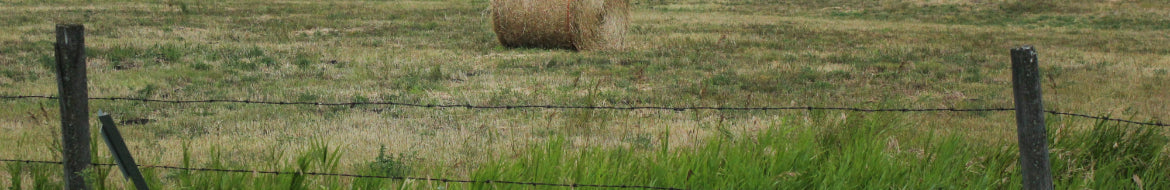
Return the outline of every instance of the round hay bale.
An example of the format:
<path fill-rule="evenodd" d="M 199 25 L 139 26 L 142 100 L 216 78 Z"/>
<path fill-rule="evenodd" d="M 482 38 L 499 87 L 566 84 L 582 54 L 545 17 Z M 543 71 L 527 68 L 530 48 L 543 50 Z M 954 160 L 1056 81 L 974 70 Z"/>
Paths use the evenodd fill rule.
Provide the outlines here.
<path fill-rule="evenodd" d="M 624 40 L 629 19 L 629 0 L 491 0 L 491 10 L 494 30 L 501 44 L 508 47 L 563 48 L 577 50 L 592 50 L 621 49 L 624 45 Z"/>

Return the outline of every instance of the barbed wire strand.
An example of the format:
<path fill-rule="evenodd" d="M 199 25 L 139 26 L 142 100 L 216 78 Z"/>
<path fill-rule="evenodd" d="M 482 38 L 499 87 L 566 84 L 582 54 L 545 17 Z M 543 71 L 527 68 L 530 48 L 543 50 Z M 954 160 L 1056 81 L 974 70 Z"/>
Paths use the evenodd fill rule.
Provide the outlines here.
<path fill-rule="evenodd" d="M 388 102 L 298 102 L 270 101 L 236 100 L 213 99 L 209 100 L 169 100 L 123 97 L 91 97 L 90 100 L 129 101 L 181 104 L 202 103 L 230 103 L 253 104 L 286 105 L 348 106 L 353 107 L 360 105 L 382 105 L 416 107 L 435 108 L 497 109 L 530 109 L 534 108 L 547 109 L 598 109 L 621 110 L 666 110 L 683 111 L 690 110 L 755 111 L 782 110 L 826 110 L 868 112 L 986 112 L 1014 111 L 1014 108 L 977 108 L 971 109 L 949 108 L 909 108 L 875 109 L 848 107 L 819 107 L 803 106 L 781 107 L 712 107 L 708 106 L 686 107 L 652 106 L 576 106 L 554 105 L 485 105 L 457 104 L 431 104 Z M 1162 122 L 1143 122 L 1083 114 L 1046 110 L 1045 112 L 1053 114 L 1086 118 L 1121 122 L 1133 124 L 1152 126 L 1170 126 L 1170 125 Z M 0 99 L 58 99 L 53 96 L 23 95 L 21 96 L 0 96 Z"/>
<path fill-rule="evenodd" d="M 285 105 L 303 105 L 336 106 L 379 105 L 436 108 L 497 109 L 528 109 L 532 108 L 553 109 L 600 109 L 623 110 L 673 110 L 677 111 L 694 110 L 732 110 L 736 111 L 785 110 L 829 110 L 871 112 L 931 112 L 942 111 L 965 112 L 1008 111 L 1015 110 L 1011 108 L 991 108 L 969 109 L 947 108 L 908 108 L 886 109 L 875 109 L 844 107 L 817 107 L 803 106 L 781 107 L 714 107 L 706 106 L 684 107 L 654 106 L 577 106 L 555 105 L 482 105 L 460 104 L 430 104 L 387 102 L 343 102 L 339 103 L 319 102 L 294 102 L 272 101 L 232 100 L 215 99 L 209 100 L 168 100 L 120 97 L 93 97 L 89 100 L 132 101 L 181 104 L 200 103 L 231 103 L 254 104 Z M 52 96 L 0 96 L 0 99 L 28 99 L 32 98 L 51 99 L 57 99 Z"/>
<path fill-rule="evenodd" d="M 1155 126 L 1170 127 L 1170 124 L 1163 123 L 1159 121 L 1149 122 L 1143 122 L 1128 120 L 1099 116 L 1094 116 L 1083 114 L 1062 112 L 1047 110 L 1045 112 L 1050 114 L 1070 116 L 1086 118 L 1094 119 L 1099 120 L 1113 121 L 1133 124 L 1151 126 Z"/>
<path fill-rule="evenodd" d="M 138 167 L 147 168 L 154 168 L 178 170 L 193 171 L 225 172 L 234 173 L 258 173 L 263 174 L 286 175 L 298 174 L 302 175 L 325 176 L 350 177 L 357 178 L 376 178 L 400 180 L 436 181 L 446 183 L 484 183 L 491 184 L 496 183 L 522 185 L 545 186 L 570 187 L 574 188 L 579 187 L 618 188 L 658 189 L 661 190 L 685 190 L 680 188 L 633 185 L 606 185 L 584 184 L 564 184 L 533 182 L 507 181 L 499 180 L 467 180 L 440 178 L 418 177 L 375 176 L 371 175 L 346 174 L 338 173 L 304 172 L 259 171 L 255 170 L 220 169 L 210 168 L 193 168 L 172 166 L 152 165 L 138 165 Z M 47 164 L 62 164 L 62 162 L 56 161 L 26 160 L 6 159 L 0 159 L 0 162 L 17 162 Z M 95 166 L 114 166 L 117 164 L 103 163 L 94 163 Z"/>

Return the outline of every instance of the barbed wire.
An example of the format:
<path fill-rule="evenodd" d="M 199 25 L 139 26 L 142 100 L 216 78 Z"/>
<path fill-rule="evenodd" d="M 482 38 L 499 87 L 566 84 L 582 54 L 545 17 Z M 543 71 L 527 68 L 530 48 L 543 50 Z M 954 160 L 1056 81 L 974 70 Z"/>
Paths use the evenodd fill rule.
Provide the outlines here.
<path fill-rule="evenodd" d="M 389 102 L 296 102 L 274 101 L 232 100 L 219 99 L 201 100 L 170 100 L 124 97 L 91 97 L 90 100 L 127 101 L 181 104 L 206 103 L 230 103 L 253 104 L 284 105 L 346 106 L 353 107 L 360 105 L 383 105 L 430 108 L 455 108 L 478 109 L 597 109 L 620 110 L 671 110 L 675 111 L 698 110 L 743 111 L 792 110 L 825 110 L 867 112 L 987 112 L 1014 111 L 1016 108 L 972 108 L 968 109 L 958 108 L 891 108 L 879 109 L 848 107 L 822 107 L 802 106 L 780 107 L 716 107 L 706 106 L 684 107 L 656 106 L 578 106 L 556 105 L 482 105 L 460 104 L 432 104 Z M 1153 126 L 1170 126 L 1170 125 L 1159 121 L 1151 122 L 1144 122 L 1083 114 L 1046 110 L 1045 112 L 1052 114 L 1121 122 L 1140 125 Z M 0 99 L 58 99 L 54 96 L 28 95 L 20 96 L 0 96 Z"/>
<path fill-rule="evenodd" d="M 310 172 L 293 172 L 271 171 L 246 170 L 230 169 L 202 168 L 196 168 L 172 166 L 154 165 L 138 165 L 138 167 L 145 168 L 153 168 L 177 170 L 240 173 L 252 173 L 282 175 L 290 175 L 294 174 L 320 176 L 331 176 L 361 178 L 375 178 L 401 180 L 409 180 L 434 181 L 448 183 L 484 183 L 491 184 L 495 183 L 521 185 L 545 186 L 568 187 L 574 188 L 579 187 L 616 188 L 628 189 L 630 188 L 647 189 L 672 190 L 685 190 L 680 188 L 647 186 L 637 185 L 607 185 L 585 184 L 561 184 L 553 183 L 531 182 L 496 180 L 467 180 L 440 178 L 418 177 L 384 176 L 334 173 Z M 0 159 L 0 162 L 17 162 L 28 163 L 51 164 L 63 164 L 59 161 L 25 160 L 9 159 Z M 104 163 L 94 163 L 90 165 L 101 166 L 116 166 L 116 164 Z"/>
<path fill-rule="evenodd" d="M 1087 118 L 1099 120 L 1113 121 L 1133 124 L 1151 126 L 1155 126 L 1170 127 L 1170 124 L 1163 123 L 1159 121 L 1147 122 L 1143 122 L 1128 120 L 1099 116 L 1094 116 L 1083 114 L 1063 112 L 1053 111 L 1049 110 L 1045 110 L 1046 114 L 1047 113 L 1058 115 L 1063 115 L 1070 116 Z"/>
<path fill-rule="evenodd" d="M 386 102 L 295 102 L 273 101 L 233 100 L 214 99 L 210 100 L 167 100 L 140 98 L 118 97 L 91 97 L 90 100 L 130 101 L 182 104 L 201 103 L 230 103 L 253 104 L 284 105 L 303 105 L 336 106 L 381 105 L 434 108 L 455 108 L 478 109 L 598 109 L 621 110 L 669 110 L 680 111 L 693 110 L 754 111 L 777 110 L 827 110 L 869 112 L 934 112 L 941 111 L 964 112 L 1009 111 L 1015 110 L 1011 108 L 987 108 L 971 109 L 949 108 L 907 108 L 885 109 L 876 109 L 845 107 L 819 107 L 803 106 L 781 107 L 717 107 L 705 106 L 683 107 L 657 106 L 580 106 L 558 105 L 482 105 L 460 104 L 433 104 Z M 27 99 L 31 98 L 50 99 L 57 99 L 53 96 L 0 96 L 0 99 Z"/>

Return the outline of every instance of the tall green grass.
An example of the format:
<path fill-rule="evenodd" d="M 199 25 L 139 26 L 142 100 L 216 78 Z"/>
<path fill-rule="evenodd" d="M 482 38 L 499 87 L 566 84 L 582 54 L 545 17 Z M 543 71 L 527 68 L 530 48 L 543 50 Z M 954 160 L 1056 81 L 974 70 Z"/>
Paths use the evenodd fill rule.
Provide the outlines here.
<path fill-rule="evenodd" d="M 914 129 L 898 115 L 889 114 L 841 115 L 810 113 L 812 117 L 824 123 L 812 123 L 788 117 L 759 132 L 712 136 L 709 140 L 693 147 L 670 147 L 670 133 L 663 132 L 649 145 L 609 148 L 574 146 L 568 131 L 531 147 L 521 155 L 496 158 L 470 171 L 471 180 L 514 181 L 564 184 L 631 185 L 697 189 L 1020 189 L 1020 174 L 1015 146 L 972 143 L 961 134 L 936 134 L 932 131 Z M 1167 138 L 1156 128 L 1099 122 L 1083 129 L 1068 127 L 1073 121 L 1056 121 L 1049 125 L 1054 179 L 1059 189 L 1170 189 L 1170 157 L 1165 150 Z M 340 150 L 319 140 L 311 140 L 303 151 L 290 160 L 266 166 L 259 166 L 224 162 L 219 151 L 212 151 L 208 163 L 192 163 L 190 151 L 184 149 L 182 167 L 267 170 L 293 173 L 277 175 L 270 174 L 211 172 L 142 168 L 152 189 L 431 189 L 440 188 L 463 189 L 568 189 L 572 188 L 491 183 L 442 183 L 427 181 L 304 175 L 305 172 L 340 173 Z M 442 177 L 441 167 L 423 168 L 411 165 L 410 155 L 379 155 L 368 164 L 349 168 L 363 175 L 389 176 Z M 55 165 L 10 163 L 5 168 L 10 177 L 8 187 L 43 189 L 60 188 L 59 167 Z M 97 166 L 86 172 L 87 180 L 97 189 L 130 189 L 112 166 Z M 99 162 L 110 162 L 109 156 L 94 155 Z M 272 153 L 275 160 L 284 160 L 284 153 Z"/>
<path fill-rule="evenodd" d="M 288 173 L 279 175 L 271 174 L 164 169 L 141 167 L 142 173 L 151 189 L 392 189 L 409 188 L 420 189 L 429 184 L 377 178 L 361 179 L 344 178 L 337 176 L 316 176 L 304 174 L 309 172 L 324 173 L 340 173 L 340 149 L 326 144 L 321 140 L 311 140 L 302 152 L 289 161 L 284 162 L 274 161 L 272 165 L 250 165 L 228 163 L 219 150 L 213 150 L 208 155 L 212 158 L 206 163 L 193 163 L 191 153 L 187 148 L 182 149 L 182 168 L 238 169 L 260 171 L 276 171 Z M 5 171 L 10 175 L 9 184 L 1 184 L 8 189 L 60 189 L 62 184 L 59 178 L 61 174 L 60 165 L 15 162 L 6 164 Z M 116 167 L 104 165 L 91 167 L 82 174 L 93 189 L 133 189 L 132 185 L 119 175 Z M 401 177 L 404 173 L 386 173 L 384 169 L 392 169 L 409 171 L 399 157 L 380 155 L 368 165 L 357 166 L 358 175 L 389 176 Z M 108 156 L 94 155 L 94 163 L 112 163 L 112 159 Z M 276 152 L 265 156 L 278 160 L 285 160 L 283 153 Z M 24 179 L 31 179 L 32 184 L 26 184 Z"/>
<path fill-rule="evenodd" d="M 501 158 L 482 167 L 471 175 L 475 180 L 510 180 L 558 183 L 599 184 L 631 184 L 694 189 L 1020 189 L 1020 175 L 1017 149 L 1013 146 L 1001 146 L 970 143 L 959 134 L 944 135 L 921 132 L 905 138 L 898 134 L 915 133 L 887 116 L 851 116 L 844 121 L 824 127 L 782 123 L 757 135 L 734 137 L 719 136 L 698 147 L 670 150 L 662 148 L 645 151 L 628 148 L 603 149 L 573 147 L 562 137 L 531 148 L 526 156 L 515 158 Z M 1170 173 L 1166 166 L 1165 138 L 1154 129 L 1137 126 L 1116 125 L 1102 122 L 1086 130 L 1065 129 L 1053 135 L 1052 156 L 1053 170 L 1058 188 L 1123 189 L 1170 189 L 1167 177 Z M 531 187 L 519 185 L 481 185 L 476 189 L 550 189 L 546 187 Z M 666 146 L 667 140 L 661 140 L 660 148 Z"/>

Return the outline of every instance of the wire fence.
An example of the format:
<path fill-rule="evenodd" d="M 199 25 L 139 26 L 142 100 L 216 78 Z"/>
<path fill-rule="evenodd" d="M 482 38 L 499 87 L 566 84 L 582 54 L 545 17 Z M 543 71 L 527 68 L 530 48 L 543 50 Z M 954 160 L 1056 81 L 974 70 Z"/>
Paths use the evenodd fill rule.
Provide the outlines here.
<path fill-rule="evenodd" d="M 374 105 L 431 108 L 499 109 L 569 109 L 640 110 L 670 110 L 677 111 L 700 110 L 737 111 L 801 110 L 851 111 L 856 112 L 1000 112 L 1015 111 L 1015 108 L 975 108 L 971 109 L 957 108 L 879 108 L 833 107 L 794 106 L 784 107 L 722 107 L 700 106 L 683 107 L 661 106 L 584 106 L 562 105 L 483 105 L 461 104 L 435 104 L 388 102 L 299 102 L 277 101 L 234 100 L 220 99 L 196 100 L 172 100 L 125 97 L 89 97 L 88 100 L 124 101 L 179 104 L 225 103 L 280 105 L 347 106 L 351 108 L 361 105 Z M 449 183 L 506 184 L 554 187 L 593 187 L 597 188 L 683 190 L 679 188 L 636 185 L 561 184 L 555 183 L 529 182 L 496 180 L 468 180 L 441 178 L 367 175 L 338 173 L 271 171 L 207 168 L 197 168 L 157 165 L 137 165 L 142 168 L 153 168 L 175 170 L 194 171 L 288 175 L 298 174 L 302 175 L 392 179 L 399 180 L 412 180 L 429 181 Z M 1145 122 L 1084 114 L 1048 110 L 1044 110 L 1050 114 L 1086 118 L 1098 120 L 1119 122 L 1147 126 L 1170 126 L 1164 122 L 1158 121 Z M 17 96 L 0 96 L 0 99 L 58 99 L 58 97 L 41 95 L 21 95 Z M 0 162 L 15 162 L 49 164 L 63 164 L 59 161 L 0 159 Z M 115 164 L 103 163 L 97 163 L 93 166 L 115 166 Z"/>
<path fill-rule="evenodd" d="M 1015 108 L 974 108 L 970 109 L 958 108 L 883 108 L 829 107 L 796 106 L 784 107 L 718 107 L 704 106 L 682 107 L 660 106 L 582 106 L 560 105 L 482 105 L 460 104 L 433 104 L 390 102 L 298 102 L 276 101 L 232 100 L 220 99 L 198 100 L 170 100 L 124 97 L 90 97 L 89 100 L 128 101 L 178 104 L 213 103 L 231 103 L 277 105 L 306 105 L 329 106 L 344 106 L 355 107 L 361 105 L 381 105 L 432 108 L 497 109 L 593 109 L 616 110 L 670 110 L 677 111 L 700 110 L 737 111 L 802 110 L 820 110 L 866 112 L 996 112 L 1015 111 Z M 1046 113 L 1099 120 L 1112 121 L 1147 126 L 1155 126 L 1170 127 L 1170 124 L 1160 121 L 1154 121 L 1146 122 L 1114 118 L 1103 116 L 1094 116 L 1086 114 L 1066 112 L 1051 110 L 1045 110 Z M 34 95 L 22 95 L 18 96 L 0 96 L 0 99 L 58 99 L 54 96 Z"/>
<path fill-rule="evenodd" d="M 349 177 L 356 178 L 374 178 L 400 180 L 408 180 L 431 181 L 447 183 L 469 183 L 526 185 L 537 186 L 560 187 L 592 187 L 601 188 L 642 189 L 677 190 L 684 190 L 680 188 L 633 185 L 607 185 L 585 184 L 566 184 L 550 183 L 497 180 L 467 180 L 443 178 L 415 177 L 389 176 L 362 175 L 356 174 L 309 172 L 264 171 L 252 170 L 224 169 L 210 168 L 196 168 L 172 166 L 154 165 L 137 165 L 141 168 L 153 168 L 175 170 L 212 172 L 245 173 L 274 174 L 272 175 L 290 175 L 297 174 L 301 175 L 324 176 Z M 28 160 L 8 159 L 0 159 L 0 162 L 12 162 L 61 165 L 63 163 L 59 161 Z M 116 164 L 106 163 L 93 163 L 92 166 L 116 166 Z"/>

